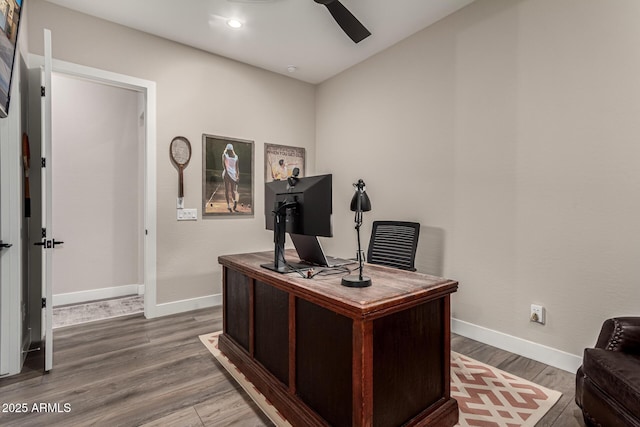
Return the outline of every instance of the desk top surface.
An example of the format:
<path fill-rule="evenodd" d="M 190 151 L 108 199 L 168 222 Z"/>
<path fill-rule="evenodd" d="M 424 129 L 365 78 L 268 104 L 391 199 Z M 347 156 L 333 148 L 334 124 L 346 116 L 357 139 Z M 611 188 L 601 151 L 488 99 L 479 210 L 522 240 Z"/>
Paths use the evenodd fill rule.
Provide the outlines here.
<path fill-rule="evenodd" d="M 365 288 L 351 288 L 340 285 L 342 277 L 348 274 L 357 274 L 357 265 L 351 265 L 352 273 L 344 271 L 339 274 L 316 275 L 314 278 L 308 279 L 297 273 L 281 274 L 259 266 L 273 261 L 273 251 L 219 256 L 218 261 L 224 266 L 318 304 L 351 317 L 367 317 L 379 313 L 399 310 L 431 300 L 441 298 L 457 290 L 458 283 L 452 280 L 416 272 L 405 271 L 383 266 L 365 264 L 363 275 L 370 277 L 373 285 Z M 288 261 L 298 262 L 295 251 L 287 251 L 286 256 Z"/>

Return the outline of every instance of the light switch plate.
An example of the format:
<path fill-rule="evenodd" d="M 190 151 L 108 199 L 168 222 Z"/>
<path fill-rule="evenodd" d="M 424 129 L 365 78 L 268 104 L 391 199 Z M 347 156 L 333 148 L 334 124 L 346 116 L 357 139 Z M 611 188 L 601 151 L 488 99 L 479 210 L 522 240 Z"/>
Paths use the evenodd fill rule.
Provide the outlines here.
<path fill-rule="evenodd" d="M 177 220 L 180 221 L 190 220 L 193 221 L 197 220 L 197 209 L 178 209 L 177 212 Z"/>

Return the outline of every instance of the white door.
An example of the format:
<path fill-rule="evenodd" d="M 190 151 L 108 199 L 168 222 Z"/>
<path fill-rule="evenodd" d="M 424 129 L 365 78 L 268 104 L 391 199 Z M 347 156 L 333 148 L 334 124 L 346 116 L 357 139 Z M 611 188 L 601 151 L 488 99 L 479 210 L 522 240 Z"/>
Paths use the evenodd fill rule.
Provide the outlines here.
<path fill-rule="evenodd" d="M 42 79 L 43 92 L 41 97 L 42 109 L 42 136 L 41 140 L 42 164 L 41 182 L 42 212 L 42 263 L 42 294 L 44 300 L 42 318 L 42 324 L 44 351 L 45 357 L 44 368 L 47 372 L 52 369 L 53 361 L 53 335 L 52 326 L 53 320 L 52 297 L 53 250 L 57 242 L 53 238 L 52 215 L 52 168 L 51 155 L 52 151 L 51 142 L 51 79 L 52 65 L 51 34 L 50 30 L 44 29 L 44 65 Z"/>

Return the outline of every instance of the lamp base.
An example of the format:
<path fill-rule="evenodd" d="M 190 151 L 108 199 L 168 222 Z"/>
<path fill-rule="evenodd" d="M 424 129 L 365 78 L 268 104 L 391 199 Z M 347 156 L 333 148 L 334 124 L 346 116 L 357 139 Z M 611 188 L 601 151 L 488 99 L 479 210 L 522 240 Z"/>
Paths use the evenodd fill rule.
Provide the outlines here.
<path fill-rule="evenodd" d="M 361 288 L 371 286 L 372 283 L 370 277 L 363 276 L 361 280 L 359 275 L 351 275 L 350 276 L 346 276 L 342 278 L 342 285 L 344 286 L 356 288 Z"/>

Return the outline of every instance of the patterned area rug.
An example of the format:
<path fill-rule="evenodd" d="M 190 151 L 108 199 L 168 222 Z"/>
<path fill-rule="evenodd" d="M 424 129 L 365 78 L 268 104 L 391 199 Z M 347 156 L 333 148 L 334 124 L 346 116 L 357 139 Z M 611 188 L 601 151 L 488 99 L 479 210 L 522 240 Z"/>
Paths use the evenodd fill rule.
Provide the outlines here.
<path fill-rule="evenodd" d="M 452 352 L 451 367 L 451 395 L 457 400 L 459 407 L 459 426 L 503 427 L 533 426 L 551 409 L 561 396 L 560 392 L 551 390 L 465 356 Z"/>
<path fill-rule="evenodd" d="M 452 352 L 451 369 L 451 395 L 457 400 L 459 407 L 459 427 L 532 427 L 550 410 L 560 397 L 562 393 L 548 389 L 465 356 Z M 290 426 L 286 419 L 262 395 L 218 348 L 218 337 L 221 332 L 210 333 L 198 337 L 214 356 L 236 380 L 270 419 L 278 426 Z"/>

